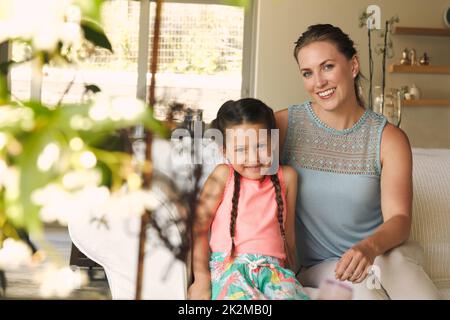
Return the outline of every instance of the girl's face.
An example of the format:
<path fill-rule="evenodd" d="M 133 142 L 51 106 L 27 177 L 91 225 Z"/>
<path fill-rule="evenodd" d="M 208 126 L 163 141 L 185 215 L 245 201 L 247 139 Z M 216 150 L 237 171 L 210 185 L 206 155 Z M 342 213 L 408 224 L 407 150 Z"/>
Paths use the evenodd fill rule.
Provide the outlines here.
<path fill-rule="evenodd" d="M 239 124 L 226 129 L 226 136 L 225 155 L 235 170 L 242 176 L 251 179 L 261 179 L 265 177 L 264 173 L 270 168 L 271 162 L 271 149 L 270 130 L 267 130 L 266 126 L 262 124 Z"/>
<path fill-rule="evenodd" d="M 324 109 L 330 111 L 335 110 L 343 105 L 356 102 L 356 94 L 354 88 L 354 80 L 359 71 L 359 63 L 356 56 L 349 60 L 343 54 L 339 52 L 335 45 L 327 41 L 318 41 L 310 44 L 299 50 L 298 57 L 298 63 L 305 88 L 317 104 Z"/>

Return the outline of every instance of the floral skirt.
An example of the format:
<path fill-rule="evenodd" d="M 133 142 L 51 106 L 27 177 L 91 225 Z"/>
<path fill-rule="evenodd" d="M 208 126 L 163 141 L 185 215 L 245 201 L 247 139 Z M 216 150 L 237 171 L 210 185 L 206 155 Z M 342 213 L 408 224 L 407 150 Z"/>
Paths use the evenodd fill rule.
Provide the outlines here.
<path fill-rule="evenodd" d="M 227 259 L 228 253 L 211 253 L 209 265 L 211 272 L 212 300 L 219 300 L 309 300 L 310 298 L 304 293 L 303 288 L 296 278 L 294 273 L 280 265 L 280 260 L 274 257 L 256 254 L 238 254 L 231 262 Z"/>

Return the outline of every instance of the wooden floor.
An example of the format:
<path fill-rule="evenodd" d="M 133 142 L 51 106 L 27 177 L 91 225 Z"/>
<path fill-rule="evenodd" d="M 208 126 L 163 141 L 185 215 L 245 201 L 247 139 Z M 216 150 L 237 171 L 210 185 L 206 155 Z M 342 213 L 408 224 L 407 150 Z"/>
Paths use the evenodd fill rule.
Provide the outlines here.
<path fill-rule="evenodd" d="M 67 229 L 60 227 L 51 227 L 45 229 L 45 239 L 51 246 L 54 252 L 48 252 L 48 256 L 44 262 L 39 265 L 31 267 L 22 267 L 15 270 L 6 272 L 7 285 L 6 292 L 6 296 L 0 297 L 0 299 L 43 299 L 39 294 L 39 285 L 36 279 L 37 275 L 45 269 L 45 266 L 57 259 L 65 265 L 69 266 L 69 261 L 72 244 Z M 95 269 L 90 273 L 94 276 L 90 278 L 89 283 L 81 288 L 76 290 L 66 299 L 83 300 L 111 299 L 111 296 L 106 277 L 102 269 Z"/>

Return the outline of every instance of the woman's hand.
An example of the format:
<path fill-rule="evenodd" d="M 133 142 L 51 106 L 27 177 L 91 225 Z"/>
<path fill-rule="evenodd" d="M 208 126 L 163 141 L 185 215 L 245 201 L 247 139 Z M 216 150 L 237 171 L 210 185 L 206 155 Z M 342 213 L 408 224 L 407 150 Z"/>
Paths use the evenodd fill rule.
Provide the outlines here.
<path fill-rule="evenodd" d="M 210 300 L 211 298 L 211 285 L 210 281 L 206 280 L 197 280 L 189 287 L 188 292 L 188 299 L 191 300 Z"/>
<path fill-rule="evenodd" d="M 349 280 L 353 283 L 359 283 L 363 281 L 367 276 L 370 266 L 372 266 L 377 255 L 372 247 L 367 242 L 363 240 L 355 245 L 346 252 L 344 254 L 341 258 L 336 265 L 335 274 L 336 279 L 343 281 Z"/>

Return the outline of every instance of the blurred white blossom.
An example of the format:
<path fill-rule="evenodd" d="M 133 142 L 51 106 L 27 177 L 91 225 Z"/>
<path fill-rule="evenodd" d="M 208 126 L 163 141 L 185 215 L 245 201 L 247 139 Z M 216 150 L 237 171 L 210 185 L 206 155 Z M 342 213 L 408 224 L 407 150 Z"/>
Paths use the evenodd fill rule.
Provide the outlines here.
<path fill-rule="evenodd" d="M 83 140 L 81 138 L 77 137 L 73 138 L 72 138 L 69 143 L 70 147 L 73 151 L 79 151 L 83 148 L 84 144 Z"/>
<path fill-rule="evenodd" d="M 119 97 L 111 98 L 104 94 L 101 93 L 96 95 L 94 99 L 94 103 L 90 109 L 89 114 L 92 120 L 97 121 L 102 121 L 107 119 L 111 119 L 112 121 L 133 120 L 137 118 L 145 111 L 146 107 L 144 103 L 140 100 L 135 98 L 125 97 Z"/>
<path fill-rule="evenodd" d="M 68 190 L 74 190 L 82 188 L 84 186 L 97 186 L 101 181 L 101 173 L 95 169 L 90 170 L 74 170 L 70 171 L 63 176 L 62 183 L 64 188 Z"/>
<path fill-rule="evenodd" d="M 40 171 L 46 172 L 47 171 L 59 160 L 60 154 L 60 150 L 59 146 L 55 143 L 49 143 L 44 149 L 40 155 L 39 156 L 37 161 L 37 165 Z"/>
<path fill-rule="evenodd" d="M 23 265 L 31 265 L 32 251 L 30 247 L 22 241 L 9 238 L 4 240 L 2 248 L 0 250 L 0 269 L 5 270 L 15 269 L 16 268 Z"/>
<path fill-rule="evenodd" d="M 3 171 L 0 177 L 0 184 L 4 186 L 5 188 L 5 198 L 9 200 L 13 200 L 18 198 L 20 194 L 20 190 L 19 183 L 20 175 L 19 170 L 15 167 L 7 167 L 5 171 Z"/>
<path fill-rule="evenodd" d="M 8 138 L 7 140 L 7 135 L 2 132 L 0 132 L 0 150 L 1 150 L 6 146 Z"/>
<path fill-rule="evenodd" d="M 94 154 L 90 151 L 85 151 L 80 155 L 79 159 L 81 166 L 87 169 L 89 169 L 95 167 L 97 160 Z"/>
<path fill-rule="evenodd" d="M 43 221 L 48 223 L 56 221 L 63 225 L 67 225 L 69 219 L 85 212 L 95 212 L 103 209 L 109 198 L 109 191 L 106 187 L 86 186 L 81 190 L 73 192 L 68 191 L 58 184 L 53 183 L 46 186 L 45 188 L 34 191 L 32 195 L 32 200 L 34 204 L 41 206 L 40 212 L 40 216 Z"/>
<path fill-rule="evenodd" d="M 143 214 L 145 210 L 154 210 L 161 205 L 161 201 L 154 192 L 145 190 L 131 190 L 126 186 L 119 191 L 111 194 L 108 188 L 103 186 L 87 185 L 77 191 L 69 191 L 59 184 L 53 183 L 41 189 L 34 191 L 32 195 L 32 200 L 34 204 L 41 206 L 40 215 L 42 221 L 49 223 L 56 221 L 63 225 L 67 225 L 69 219 L 75 218 L 76 220 L 77 215 L 89 214 L 95 217 L 101 217 L 106 214 L 111 215 L 126 215 L 139 216 Z M 84 177 L 74 177 L 75 180 Z M 73 174 L 79 174 L 74 171 Z"/>
<path fill-rule="evenodd" d="M 79 24 L 79 20 L 81 15 L 72 4 L 73 0 L 2 0 L 0 3 L 0 42 L 10 39 L 19 39 L 31 41 L 34 48 L 38 50 L 47 51 L 52 51 L 56 48 L 58 41 L 67 42 L 73 44 L 77 44 L 81 30 Z"/>
<path fill-rule="evenodd" d="M 40 284 L 40 293 L 42 297 L 47 298 L 53 297 L 62 298 L 66 298 L 71 294 L 73 290 L 81 288 L 84 285 L 88 283 L 88 278 L 86 273 L 77 268 L 78 269 L 73 270 L 69 267 L 57 268 L 55 265 L 51 264 L 45 269 L 45 271 L 38 275 L 37 280 Z"/>
<path fill-rule="evenodd" d="M 7 105 L 3 105 L 0 109 L 0 127 L 11 127 L 18 126 L 26 131 L 31 130 L 34 126 L 34 113 L 30 108 L 26 107 L 12 107 Z"/>

